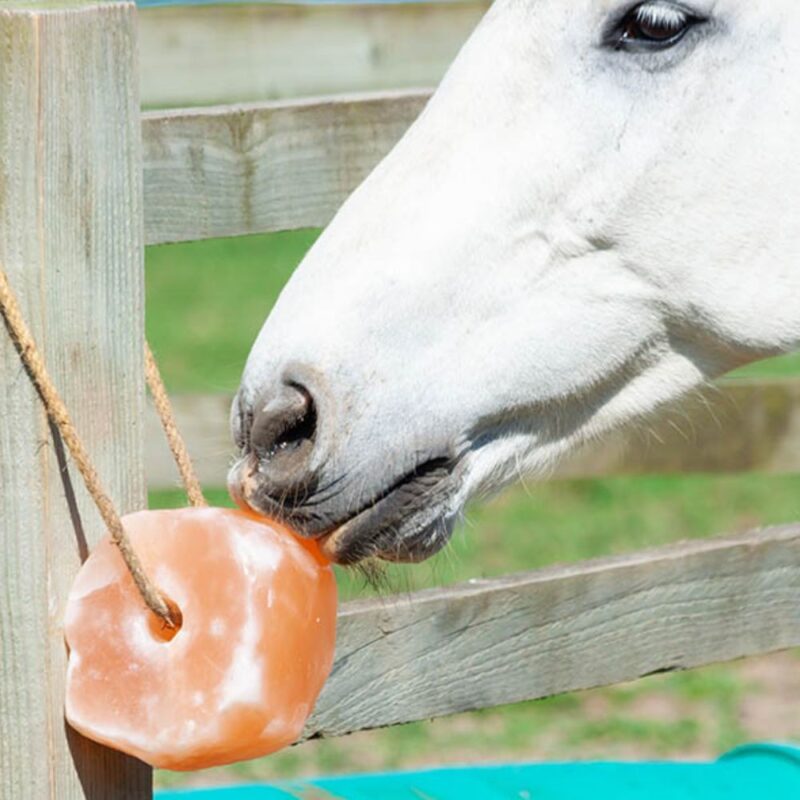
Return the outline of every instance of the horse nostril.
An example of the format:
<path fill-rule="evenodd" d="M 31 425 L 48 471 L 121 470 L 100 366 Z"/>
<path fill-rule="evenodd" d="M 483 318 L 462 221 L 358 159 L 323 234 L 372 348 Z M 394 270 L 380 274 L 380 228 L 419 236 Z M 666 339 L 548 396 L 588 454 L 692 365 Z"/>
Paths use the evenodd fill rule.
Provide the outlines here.
<path fill-rule="evenodd" d="M 293 365 L 291 379 L 286 366 L 282 376 L 261 383 L 259 394 L 242 393 L 243 400 L 238 407 L 239 416 L 234 422 L 233 430 L 243 444 L 235 471 L 231 473 L 232 494 L 252 509 L 268 515 L 286 517 L 314 492 L 320 469 L 330 444 L 326 431 L 331 422 L 331 399 L 323 376 L 301 365 Z"/>
<path fill-rule="evenodd" d="M 255 406 L 250 434 L 250 447 L 260 460 L 277 465 L 280 461 L 284 471 L 299 467 L 306 461 L 312 450 L 317 428 L 317 412 L 314 400 L 306 387 L 296 383 L 288 383 L 281 386 L 277 393 L 262 398 Z"/>

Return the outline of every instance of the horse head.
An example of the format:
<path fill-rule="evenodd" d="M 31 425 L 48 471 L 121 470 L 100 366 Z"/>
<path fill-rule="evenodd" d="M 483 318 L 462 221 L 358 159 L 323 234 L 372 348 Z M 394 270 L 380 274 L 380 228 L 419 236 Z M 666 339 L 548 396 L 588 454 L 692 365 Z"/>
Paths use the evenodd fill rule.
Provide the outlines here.
<path fill-rule="evenodd" d="M 420 560 L 442 547 L 466 501 L 477 492 L 502 486 L 522 472 L 541 473 L 583 442 L 637 419 L 727 370 L 800 345 L 800 162 L 796 150 L 800 121 L 800 5 L 790 0 L 755 3 L 738 0 L 570 0 L 497 0 L 462 50 L 425 110 L 392 152 L 351 196 L 292 277 L 253 347 L 231 417 L 241 456 L 230 476 L 231 492 L 242 504 L 286 519 L 305 535 L 321 537 L 332 558 L 347 564 L 371 555 L 397 560 Z"/>

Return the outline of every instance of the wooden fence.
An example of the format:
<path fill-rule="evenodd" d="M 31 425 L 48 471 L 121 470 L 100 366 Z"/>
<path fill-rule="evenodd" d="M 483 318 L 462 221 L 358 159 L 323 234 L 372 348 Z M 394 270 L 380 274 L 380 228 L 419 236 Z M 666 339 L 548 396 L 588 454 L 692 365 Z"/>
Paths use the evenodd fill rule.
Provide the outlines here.
<path fill-rule="evenodd" d="M 428 90 L 408 90 L 413 84 L 435 82 L 484 7 L 481 2 L 307 9 L 250 6 L 144 10 L 138 14 L 142 47 L 137 46 L 137 11 L 131 3 L 77 0 L 48 4 L 11 0 L 0 5 L 0 256 L 100 472 L 119 507 L 126 511 L 145 504 L 145 451 L 152 486 L 172 482 L 150 443 L 143 383 L 143 245 L 324 225 L 348 193 L 395 142 L 424 105 Z M 331 735 L 543 696 L 800 645 L 800 526 L 791 526 L 438 590 L 399 599 L 348 603 L 341 611 L 336 665 L 305 735 Z M 151 772 L 140 763 L 84 740 L 64 727 L 62 708 L 65 658 L 61 624 L 67 590 L 84 554 L 104 532 L 80 485 L 73 487 L 84 524 L 77 537 L 67 514 L 63 465 L 40 405 L 7 337 L 0 337 L 0 500 L 2 511 L 0 634 L 0 794 L 4 798 L 146 798 L 151 796 Z M 749 470 L 797 471 L 800 448 L 800 385 L 790 382 L 722 385 L 706 402 L 644 434 L 621 436 L 565 465 L 562 475 L 595 475 L 621 472 Z M 228 457 L 226 397 L 178 398 L 178 412 L 208 483 L 219 483 Z M 139 76 L 148 105 L 261 98 L 252 105 L 140 113 Z M 366 96 L 282 101 L 284 95 L 357 89 L 374 91 Z"/>

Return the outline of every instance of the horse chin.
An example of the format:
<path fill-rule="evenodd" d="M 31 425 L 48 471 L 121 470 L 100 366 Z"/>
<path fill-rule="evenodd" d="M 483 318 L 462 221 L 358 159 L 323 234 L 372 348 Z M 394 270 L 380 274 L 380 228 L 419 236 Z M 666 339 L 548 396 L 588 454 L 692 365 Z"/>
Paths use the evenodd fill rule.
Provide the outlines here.
<path fill-rule="evenodd" d="M 406 513 L 403 517 L 387 517 L 383 520 L 376 520 L 373 508 L 361 513 L 320 538 L 321 549 L 331 561 L 343 565 L 353 565 L 370 558 L 396 563 L 419 563 L 439 552 L 449 541 L 454 525 L 455 515 L 449 514 L 443 505 L 424 505 L 417 509 Z"/>

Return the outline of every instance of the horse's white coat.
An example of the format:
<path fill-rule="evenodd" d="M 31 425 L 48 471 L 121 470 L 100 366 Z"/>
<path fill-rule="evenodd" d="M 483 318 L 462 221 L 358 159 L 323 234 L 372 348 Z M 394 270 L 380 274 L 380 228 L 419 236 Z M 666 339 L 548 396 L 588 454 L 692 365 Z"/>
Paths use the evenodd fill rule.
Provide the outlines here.
<path fill-rule="evenodd" d="M 445 514 L 453 517 L 474 492 L 506 483 L 520 472 L 545 470 L 577 444 L 642 415 L 732 367 L 800 346 L 800 4 L 793 0 L 692 0 L 688 7 L 711 19 L 665 53 L 631 53 L 600 46 L 607 20 L 633 4 L 610 0 L 498 0 L 462 51 L 429 105 L 401 142 L 347 202 L 297 270 L 253 347 L 241 389 L 246 401 L 300 364 L 325 376 L 327 404 L 319 422 L 328 441 L 318 465 L 330 480 L 346 473 L 352 508 L 430 455 L 449 449 L 460 454 L 457 485 Z"/>

